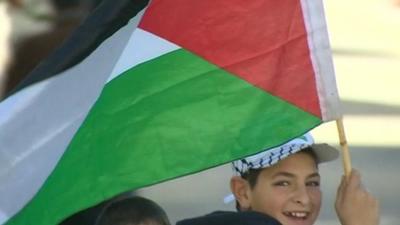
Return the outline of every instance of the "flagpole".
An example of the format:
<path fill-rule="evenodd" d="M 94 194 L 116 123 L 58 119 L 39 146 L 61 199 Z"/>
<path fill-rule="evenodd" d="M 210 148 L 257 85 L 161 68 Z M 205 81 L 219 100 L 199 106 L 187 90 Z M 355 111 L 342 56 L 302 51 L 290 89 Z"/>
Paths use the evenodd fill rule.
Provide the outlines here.
<path fill-rule="evenodd" d="M 345 176 L 348 177 L 349 177 L 351 170 L 352 166 L 351 165 L 351 160 L 348 146 L 345 134 L 343 122 L 343 118 L 339 118 L 341 119 L 336 120 L 339 136 L 340 144 L 342 151 L 342 157 L 344 169 Z"/>

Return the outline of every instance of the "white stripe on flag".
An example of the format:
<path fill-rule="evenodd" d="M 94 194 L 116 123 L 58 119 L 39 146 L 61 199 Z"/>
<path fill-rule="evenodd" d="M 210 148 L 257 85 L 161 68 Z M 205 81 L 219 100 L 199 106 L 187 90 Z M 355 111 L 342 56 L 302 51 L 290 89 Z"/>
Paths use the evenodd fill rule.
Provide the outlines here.
<path fill-rule="evenodd" d="M 97 99 L 128 40 L 138 23 L 139 18 L 131 20 L 128 24 L 102 43 L 95 51 L 78 65 L 56 76 L 26 88 L 4 100 L 0 105 L 0 210 L 10 217 L 17 213 L 36 193 L 51 172 L 69 144 L 91 107 Z"/>
<path fill-rule="evenodd" d="M 0 225 L 3 224 L 9 219 L 5 213 L 0 210 Z"/>
<path fill-rule="evenodd" d="M 120 75 L 127 70 L 139 64 L 155 58 L 181 48 L 173 43 L 172 43 L 153 34 L 139 28 L 137 28 L 132 35 L 128 43 L 107 82 L 108 82 Z"/>
<path fill-rule="evenodd" d="M 315 71 L 318 95 L 320 104 L 323 121 L 327 121 L 339 118 L 341 114 L 340 105 L 340 101 L 337 90 L 333 63 L 327 28 L 322 0 L 301 0 L 301 3 L 304 15 L 305 24 L 309 34 L 308 39 L 308 43 L 314 70 Z"/>

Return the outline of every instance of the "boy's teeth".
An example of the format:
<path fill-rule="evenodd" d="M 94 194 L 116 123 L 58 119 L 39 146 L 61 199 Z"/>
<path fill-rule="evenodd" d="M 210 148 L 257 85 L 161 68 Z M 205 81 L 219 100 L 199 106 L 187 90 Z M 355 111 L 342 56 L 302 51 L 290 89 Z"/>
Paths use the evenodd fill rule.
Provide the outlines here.
<path fill-rule="evenodd" d="M 302 218 L 306 216 L 306 213 L 296 212 L 291 212 L 290 215 L 294 217 Z"/>

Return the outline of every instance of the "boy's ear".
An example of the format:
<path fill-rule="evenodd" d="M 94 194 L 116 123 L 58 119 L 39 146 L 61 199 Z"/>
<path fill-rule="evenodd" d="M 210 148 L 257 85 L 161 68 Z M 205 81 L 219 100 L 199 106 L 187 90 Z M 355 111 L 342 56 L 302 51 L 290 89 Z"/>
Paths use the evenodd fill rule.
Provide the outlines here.
<path fill-rule="evenodd" d="M 241 210 L 245 211 L 246 210 L 251 208 L 251 189 L 249 184 L 248 181 L 239 176 L 233 176 L 230 181 L 231 192 L 232 192 L 235 197 L 235 199 L 239 202 Z"/>

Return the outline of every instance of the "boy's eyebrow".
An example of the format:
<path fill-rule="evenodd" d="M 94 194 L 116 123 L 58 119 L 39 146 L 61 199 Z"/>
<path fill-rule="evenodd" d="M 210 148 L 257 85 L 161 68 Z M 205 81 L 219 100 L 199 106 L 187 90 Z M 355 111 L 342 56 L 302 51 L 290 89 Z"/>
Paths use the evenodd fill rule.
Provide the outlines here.
<path fill-rule="evenodd" d="M 320 175 L 318 172 L 314 172 L 316 173 L 313 173 L 307 176 L 307 178 L 311 178 L 318 177 L 319 179 Z"/>
<path fill-rule="evenodd" d="M 296 175 L 292 173 L 286 172 L 279 172 L 275 174 L 271 177 L 274 178 L 280 176 L 289 177 L 287 178 L 292 178 L 296 177 Z M 317 172 L 313 173 L 307 176 L 307 178 L 321 177 L 319 176 L 321 175 Z"/>
<path fill-rule="evenodd" d="M 277 178 L 275 177 L 282 176 L 292 178 L 296 177 L 295 176 L 294 174 L 287 172 L 279 172 L 275 174 L 271 177 L 273 178 Z"/>

